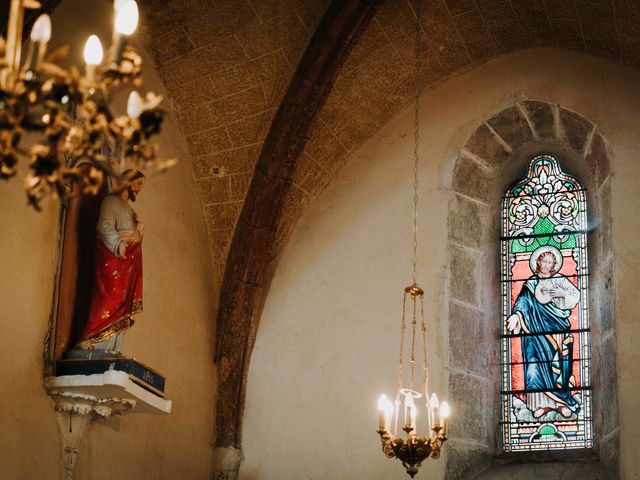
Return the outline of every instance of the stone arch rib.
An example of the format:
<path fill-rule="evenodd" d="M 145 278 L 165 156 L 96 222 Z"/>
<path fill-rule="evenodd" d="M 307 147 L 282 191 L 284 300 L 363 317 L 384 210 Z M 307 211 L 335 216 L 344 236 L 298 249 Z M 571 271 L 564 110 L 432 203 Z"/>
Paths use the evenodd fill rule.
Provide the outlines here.
<path fill-rule="evenodd" d="M 249 362 L 268 288 L 275 269 L 278 245 L 278 233 L 285 199 L 292 188 L 292 178 L 306 144 L 310 128 L 330 93 L 334 82 L 344 62 L 366 28 L 382 0 L 333 0 L 327 9 L 303 56 L 273 121 L 260 155 L 233 237 L 223 279 L 217 321 L 217 333 L 215 361 L 218 367 L 218 392 L 216 404 L 216 448 L 241 448 L 241 430 Z"/>

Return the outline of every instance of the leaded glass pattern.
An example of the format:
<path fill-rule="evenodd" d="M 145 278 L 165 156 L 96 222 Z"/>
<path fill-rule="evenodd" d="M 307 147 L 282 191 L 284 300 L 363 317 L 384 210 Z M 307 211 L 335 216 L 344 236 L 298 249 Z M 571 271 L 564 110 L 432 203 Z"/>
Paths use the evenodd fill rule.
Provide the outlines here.
<path fill-rule="evenodd" d="M 503 443 L 505 452 L 516 451 L 556 450 L 592 447 L 593 439 L 591 389 L 590 327 L 588 313 L 588 275 L 585 190 L 577 179 L 562 172 L 558 159 L 549 153 L 531 159 L 525 178 L 515 183 L 503 196 L 502 207 L 501 264 L 502 308 L 501 342 Z"/>

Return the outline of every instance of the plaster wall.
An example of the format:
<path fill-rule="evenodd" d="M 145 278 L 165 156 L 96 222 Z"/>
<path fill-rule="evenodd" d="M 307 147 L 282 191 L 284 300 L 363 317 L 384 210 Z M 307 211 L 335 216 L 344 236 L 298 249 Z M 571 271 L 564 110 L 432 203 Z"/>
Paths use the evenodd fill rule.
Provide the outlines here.
<path fill-rule="evenodd" d="M 175 479 L 203 479 L 210 474 L 215 374 L 212 358 L 216 289 L 203 220 L 185 146 L 173 116 L 169 114 L 158 142 L 160 154 L 165 158 L 178 157 L 180 164 L 164 175 L 150 177 L 135 207 L 145 225 L 144 256 L 144 311 L 133 328 L 125 336 L 123 351 L 167 376 L 166 396 L 173 401 L 173 412 L 167 416 L 134 414 L 95 423 L 86 435 L 78 463 L 78 479 Z M 60 479 L 61 460 L 60 441 L 52 403 L 43 389 L 43 353 L 51 310 L 58 257 L 58 201 L 47 201 L 39 214 L 27 206 L 20 178 L 0 185 L 3 208 L 0 212 L 0 249 L 2 253 L 0 284 L 0 336 L 3 340 L 0 367 L 2 390 L 0 397 L 0 477 L 4 479 Z M 53 46 L 67 44 L 73 46 L 72 61 L 82 67 L 82 49 L 89 34 L 97 33 L 105 45 L 111 42 L 112 2 L 103 1 L 65 0 L 53 14 Z M 164 93 L 150 57 L 143 50 L 145 86 L 151 91 Z"/>
<path fill-rule="evenodd" d="M 246 480 L 285 478 L 379 479 L 406 478 L 397 460 L 386 460 L 380 451 L 376 430 L 376 399 L 381 392 L 394 393 L 402 290 L 410 281 L 411 176 L 413 141 L 413 111 L 409 107 L 356 151 L 329 186 L 301 217 L 281 258 L 266 303 L 251 362 L 243 434 L 245 461 L 239 475 Z M 506 55 L 424 92 L 421 102 L 421 192 L 419 226 L 419 282 L 425 290 L 431 366 L 432 389 L 446 399 L 449 373 L 447 288 L 449 260 L 447 222 L 454 162 L 470 134 L 487 119 L 525 98 L 559 104 L 591 120 L 607 139 L 611 164 L 611 218 L 616 292 L 614 330 L 617 346 L 619 417 L 622 479 L 640 478 L 640 459 L 633 454 L 639 443 L 640 419 L 634 412 L 640 393 L 640 375 L 634 367 L 639 362 L 640 328 L 636 313 L 640 306 L 635 286 L 640 280 L 640 262 L 633 249 L 640 229 L 637 211 L 640 206 L 637 153 L 640 146 L 639 72 L 607 61 L 570 52 L 538 49 Z M 420 475 L 431 478 L 445 478 L 444 461 L 426 462 Z M 512 158 L 510 167 L 518 177 L 524 174 L 527 158 Z M 517 475 L 539 479 L 540 467 L 519 466 Z M 456 407 L 454 403 L 450 429 L 451 437 L 456 438 Z M 498 351 L 499 318 L 490 327 Z"/>

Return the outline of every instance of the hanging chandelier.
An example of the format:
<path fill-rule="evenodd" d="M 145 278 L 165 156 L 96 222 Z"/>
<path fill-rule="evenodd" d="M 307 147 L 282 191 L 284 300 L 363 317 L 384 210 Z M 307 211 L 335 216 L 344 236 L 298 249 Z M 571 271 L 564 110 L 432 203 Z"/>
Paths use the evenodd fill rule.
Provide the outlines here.
<path fill-rule="evenodd" d="M 429 379 L 427 359 L 427 332 L 424 315 L 424 290 L 416 283 L 417 271 L 417 221 L 418 215 L 419 113 L 420 85 L 419 81 L 420 63 L 419 51 L 421 30 L 420 23 L 420 0 L 416 0 L 415 93 L 413 188 L 412 257 L 412 283 L 404 289 L 404 294 L 400 332 L 400 350 L 398 366 L 397 391 L 393 402 L 383 393 L 378 400 L 379 418 L 379 426 L 377 432 L 382 440 L 382 450 L 388 458 L 398 458 L 410 476 L 414 477 L 423 461 L 429 458 L 438 458 L 443 444 L 447 438 L 447 422 L 449 414 L 449 407 L 446 401 L 441 403 L 435 393 L 429 394 Z M 422 424 L 426 427 L 426 433 L 421 435 L 418 424 L 418 406 L 424 404 L 427 413 Z M 422 360 L 422 378 L 416 383 L 416 365 L 419 356 Z M 416 350 L 416 342 L 421 343 L 422 349 Z M 406 340 L 410 342 L 410 348 L 405 350 Z"/>
<path fill-rule="evenodd" d="M 136 29 L 138 21 L 138 6 L 134 0 L 114 0 L 115 20 L 112 45 L 105 56 L 99 38 L 91 34 L 84 47 L 85 72 L 74 65 L 64 69 L 61 65 L 68 55 L 69 47 L 64 47 L 46 56 L 52 29 L 50 17 L 44 13 L 37 18 L 30 33 L 27 54 L 23 62 L 21 58 L 22 34 L 25 9 L 40 9 L 40 3 L 34 0 L 11 0 L 6 40 L 0 37 L 0 179 L 7 180 L 17 175 L 20 159 L 29 161 L 25 182 L 28 203 L 39 210 L 42 198 L 53 195 L 60 197 L 77 192 L 96 194 L 100 188 L 107 173 L 115 180 L 114 188 L 121 188 L 127 180 L 119 175 L 128 168 L 150 171 L 163 171 L 174 164 L 176 160 L 164 160 L 156 157 L 155 147 L 148 140 L 160 131 L 164 113 L 159 107 L 162 97 L 149 92 L 142 96 L 141 57 L 127 41 Z M 116 92 L 131 88 L 125 114 L 115 115 L 110 104 Z M 109 159 L 106 152 L 109 146 L 120 146 L 118 159 Z M 78 168 L 78 162 L 89 161 L 90 168 Z M 28 132 L 29 146 L 22 145 Z"/>

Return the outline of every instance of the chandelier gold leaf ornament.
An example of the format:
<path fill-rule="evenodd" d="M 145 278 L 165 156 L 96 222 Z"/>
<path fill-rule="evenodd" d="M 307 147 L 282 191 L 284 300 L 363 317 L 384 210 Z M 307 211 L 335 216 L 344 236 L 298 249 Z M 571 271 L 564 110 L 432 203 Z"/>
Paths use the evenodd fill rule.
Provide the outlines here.
<path fill-rule="evenodd" d="M 164 113 L 159 107 L 162 97 L 149 92 L 142 96 L 141 57 L 127 41 L 136 29 L 138 22 L 138 6 L 134 0 L 115 0 L 115 21 L 112 45 L 106 58 L 99 38 L 94 34 L 89 37 L 84 47 L 85 73 L 74 65 L 64 69 L 61 65 L 68 55 L 69 47 L 64 47 L 47 55 L 47 46 L 52 34 L 51 18 L 44 13 L 37 18 L 29 35 L 27 54 L 21 63 L 22 34 L 25 9 L 40 9 L 40 2 L 33 0 L 11 0 L 6 40 L 0 37 L 0 178 L 6 180 L 16 176 L 20 159 L 29 161 L 25 182 L 28 203 L 39 210 L 41 200 L 48 196 L 62 197 L 77 192 L 94 194 L 98 192 L 107 173 L 116 180 L 115 188 L 122 188 L 128 180 L 119 174 L 128 168 L 151 171 L 164 171 L 177 161 L 157 158 L 155 149 L 149 140 L 161 130 Z M 132 89 L 129 95 L 125 114 L 115 115 L 110 105 L 115 94 L 124 89 Z M 120 145 L 120 157 L 109 162 L 105 153 L 107 145 Z M 89 160 L 91 167 L 79 169 L 77 165 L 80 160 Z M 30 144 L 25 147 L 23 140 L 28 132 Z"/>
<path fill-rule="evenodd" d="M 415 99 L 413 170 L 412 277 L 412 284 L 404 289 L 404 294 L 400 332 L 400 350 L 395 401 L 391 401 L 386 395 L 382 394 L 378 400 L 379 424 L 377 432 L 381 437 L 383 453 L 389 458 L 398 458 L 410 476 L 414 478 L 423 461 L 429 458 L 437 459 L 440 455 L 440 450 L 447 437 L 447 423 L 450 411 L 447 402 L 440 402 L 436 393 L 429 394 L 429 376 L 427 360 L 427 330 L 424 317 L 424 290 L 416 283 L 417 269 L 417 242 L 418 194 L 419 133 L 420 63 L 419 50 L 421 34 L 420 17 L 420 0 L 416 0 Z M 419 356 L 422 360 L 422 379 L 416 383 L 416 364 Z M 427 413 L 424 419 L 418 417 L 418 407 L 424 405 Z M 419 432 L 419 423 L 427 427 L 427 432 L 423 436 Z M 405 348 L 405 336 L 410 343 L 409 348 Z M 422 349 L 416 348 L 417 341 L 421 343 Z"/>

